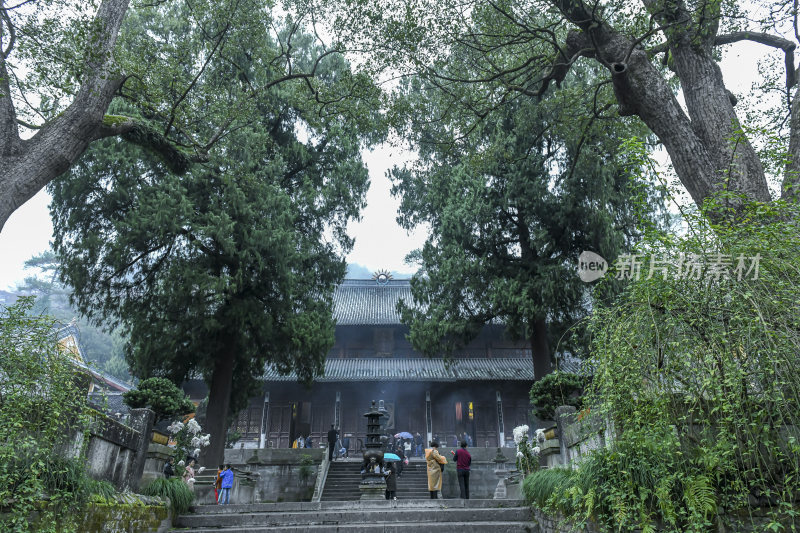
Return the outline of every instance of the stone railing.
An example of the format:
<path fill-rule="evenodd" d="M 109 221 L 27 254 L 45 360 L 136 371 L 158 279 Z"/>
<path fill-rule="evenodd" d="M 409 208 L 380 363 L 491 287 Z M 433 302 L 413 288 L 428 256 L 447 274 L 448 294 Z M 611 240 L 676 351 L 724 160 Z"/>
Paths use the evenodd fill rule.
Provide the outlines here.
<path fill-rule="evenodd" d="M 131 409 L 127 426 L 98 412 L 90 425 L 86 450 L 87 471 L 95 479 L 109 481 L 120 491 L 136 491 L 139 487 L 141 477 L 144 469 L 154 416 L 153 410 L 145 409 Z M 84 432 L 76 431 L 71 444 L 63 453 L 68 457 L 79 457 L 84 443 Z"/>
<path fill-rule="evenodd" d="M 612 440 L 612 429 L 603 419 L 587 411 L 579 413 L 571 406 L 561 406 L 555 409 L 556 422 L 554 427 L 547 428 L 545 442 L 540 445 L 542 466 L 550 467 L 570 464 L 575 465 L 592 450 L 604 447 Z"/>

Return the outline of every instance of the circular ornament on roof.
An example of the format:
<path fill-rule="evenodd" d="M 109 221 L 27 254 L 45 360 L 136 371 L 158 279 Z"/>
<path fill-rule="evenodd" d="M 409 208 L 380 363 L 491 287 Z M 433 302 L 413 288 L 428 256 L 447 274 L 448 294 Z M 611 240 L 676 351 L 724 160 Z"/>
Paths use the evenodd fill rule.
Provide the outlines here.
<path fill-rule="evenodd" d="M 391 273 L 387 270 L 379 270 L 373 274 L 372 278 L 378 285 L 383 286 L 387 285 L 392 278 Z"/>

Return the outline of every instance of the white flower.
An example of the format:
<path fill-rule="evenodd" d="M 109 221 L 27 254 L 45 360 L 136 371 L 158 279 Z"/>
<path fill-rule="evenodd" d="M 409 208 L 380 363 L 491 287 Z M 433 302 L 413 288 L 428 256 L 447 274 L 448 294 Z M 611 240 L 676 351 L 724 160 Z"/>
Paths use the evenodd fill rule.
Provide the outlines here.
<path fill-rule="evenodd" d="M 206 434 L 201 437 L 201 444 L 203 447 L 211 445 L 210 444 L 210 434 Z"/>
<path fill-rule="evenodd" d="M 179 432 L 183 429 L 184 425 L 184 424 L 179 421 L 176 421 L 169 425 L 167 429 L 171 434 L 175 434 Z"/>
<path fill-rule="evenodd" d="M 541 451 L 539 446 L 536 446 L 532 448 L 532 451 L 534 455 L 539 455 L 540 451 Z"/>
<path fill-rule="evenodd" d="M 519 458 L 523 458 L 524 456 L 522 452 L 520 451 L 518 451 L 516 455 Z"/>
<path fill-rule="evenodd" d="M 200 453 L 201 450 L 198 448 L 196 448 L 193 452 L 193 457 L 198 457 Z"/>
<path fill-rule="evenodd" d="M 198 471 L 198 474 L 202 473 L 206 468 L 204 467 L 200 467 Z"/>
<path fill-rule="evenodd" d="M 197 481 L 196 480 L 195 478 L 189 478 L 186 483 L 193 484 Z"/>
<path fill-rule="evenodd" d="M 191 446 L 194 447 L 198 447 L 201 445 L 202 439 L 199 437 L 196 436 L 191 439 Z"/>
<path fill-rule="evenodd" d="M 185 461 L 183 460 L 179 461 L 178 464 L 179 466 L 183 466 L 185 465 Z"/>
<path fill-rule="evenodd" d="M 187 427 L 189 432 L 193 435 L 195 435 L 201 431 L 201 427 L 197 421 L 194 419 L 190 419 L 187 425 Z"/>
<path fill-rule="evenodd" d="M 545 433 L 545 430 L 541 428 L 538 428 L 535 433 L 536 442 L 543 443 L 546 441 Z"/>
<path fill-rule="evenodd" d="M 530 427 L 526 425 L 522 425 L 514 428 L 513 432 L 514 440 L 517 445 L 522 441 L 524 437 L 526 437 Z"/>

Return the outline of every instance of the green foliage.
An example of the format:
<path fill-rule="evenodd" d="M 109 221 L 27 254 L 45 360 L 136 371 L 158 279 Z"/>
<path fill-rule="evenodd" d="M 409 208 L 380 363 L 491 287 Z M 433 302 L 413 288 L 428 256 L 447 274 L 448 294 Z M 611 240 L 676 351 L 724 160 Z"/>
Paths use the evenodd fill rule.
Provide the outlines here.
<path fill-rule="evenodd" d="M 186 394 L 170 380 L 163 378 L 153 377 L 140 381 L 136 388 L 123 393 L 123 402 L 131 408 L 147 408 L 153 410 L 156 415 L 156 420 L 165 420 L 189 414 L 194 412 L 195 407 Z"/>
<path fill-rule="evenodd" d="M 108 333 L 103 325 L 90 324 L 70 302 L 72 289 L 58 280 L 60 261 L 51 249 L 32 257 L 25 262 L 25 268 L 33 270 L 34 274 L 26 277 L 23 283 L 17 285 L 16 292 L 22 295 L 36 296 L 36 300 L 31 310 L 31 314 L 46 314 L 53 317 L 58 322 L 65 324 L 70 323 L 77 318 L 76 324 L 79 334 L 80 344 L 87 364 L 94 364 L 119 379 L 130 380 L 127 364 L 122 357 L 122 348 L 126 340 L 118 329 Z"/>
<path fill-rule="evenodd" d="M 575 470 L 564 468 L 549 468 L 536 471 L 525 477 L 522 484 L 522 492 L 527 502 L 541 509 L 553 509 L 564 512 L 565 492 L 574 485 Z M 572 514 L 568 512 L 564 514 Z"/>
<path fill-rule="evenodd" d="M 177 514 L 185 514 L 193 503 L 194 495 L 190 488 L 180 478 L 174 477 L 169 479 L 161 478 L 155 479 L 146 485 L 141 489 L 141 493 L 148 496 L 156 496 L 165 499 L 169 499 L 172 510 Z"/>
<path fill-rule="evenodd" d="M 636 223 L 644 210 L 658 211 L 657 189 L 624 150 L 624 139 L 645 134 L 637 124 L 610 125 L 589 120 L 577 121 L 563 98 L 567 91 L 576 102 L 596 97 L 577 75 L 560 96 L 541 99 L 513 99 L 484 103 L 491 84 L 454 84 L 443 87 L 431 72 L 407 82 L 402 103 L 412 145 L 419 151 L 420 160 L 391 172 L 394 193 L 402 198 L 398 221 L 406 228 L 429 227 L 429 236 L 423 247 L 408 257 L 421 267 L 410 283 L 414 301 L 401 303 L 402 320 L 410 326 L 409 339 L 417 349 L 429 355 L 449 354 L 473 340 L 485 326 L 502 323 L 509 338 L 532 351 L 538 380 L 548 371 L 554 351 L 586 354 L 585 318 L 590 310 L 587 284 L 574 275 L 574 263 L 582 250 L 591 250 L 610 258 L 631 246 L 638 233 Z M 429 69 L 459 77 L 482 77 L 474 68 L 484 60 L 482 52 L 456 44 L 447 48 L 449 55 L 436 60 Z M 474 12 L 471 31 L 477 34 L 493 23 L 485 9 Z M 516 61 L 508 50 L 496 59 L 501 62 Z"/>
<path fill-rule="evenodd" d="M 583 403 L 583 392 L 588 383 L 589 379 L 586 377 L 566 372 L 556 371 L 534 382 L 530 391 L 530 398 L 533 409 L 533 414 L 541 420 L 554 420 L 556 407 L 563 405 L 570 405 L 580 409 Z"/>
<path fill-rule="evenodd" d="M 258 386 L 265 364 L 271 363 L 283 373 L 295 372 L 305 384 L 323 371 L 323 359 L 333 342 L 332 291 L 345 272 L 344 255 L 354 244 L 345 232 L 348 221 L 358 216 L 369 182 L 360 154 L 363 141 L 380 137 L 379 117 L 363 107 L 365 100 L 377 95 L 375 87 L 351 74 L 348 64 L 335 53 L 314 61 L 326 51 L 291 23 L 279 31 L 292 33 L 292 50 L 303 57 L 293 64 L 296 69 L 316 68 L 316 79 L 285 85 L 276 82 L 283 74 L 273 52 L 280 47 L 260 17 L 264 6 L 247 0 L 230 15 L 242 23 L 224 41 L 226 57 L 214 56 L 192 94 L 207 95 L 210 102 L 219 94 L 242 91 L 252 95 L 247 104 L 235 109 L 201 101 L 205 112 L 187 115 L 184 106 L 174 109 L 176 121 L 190 120 L 182 134 L 201 139 L 218 132 L 217 118 L 234 114 L 242 123 L 222 137 L 206 163 L 179 177 L 168 172 L 157 158 L 128 143 L 109 139 L 93 146 L 69 174 L 52 185 L 56 251 L 63 262 L 62 278 L 75 288 L 75 304 L 94 321 L 121 325 L 130 336 L 125 355 L 134 375 L 141 378 L 156 376 L 180 382 L 192 375 L 201 375 L 211 387 L 205 428 L 214 434 L 209 453 L 220 454 L 224 441 L 226 416 L 241 409 Z M 165 3 L 149 10 L 150 16 L 129 18 L 126 37 L 133 48 L 150 54 L 153 35 L 188 44 L 178 55 L 201 49 L 194 57 L 204 57 L 207 29 L 193 22 L 184 3 Z M 145 87 L 148 91 L 172 93 L 177 79 L 159 79 L 144 71 L 142 77 L 162 84 Z M 131 103 L 116 102 L 111 111 L 119 115 L 148 114 Z M 350 98 L 328 94 L 328 90 L 356 86 Z M 228 13 L 209 3 L 209 23 Z M 178 78 L 192 77 L 182 70 Z M 309 82 L 316 92 L 307 94 Z"/>
<path fill-rule="evenodd" d="M 226 439 L 225 448 L 233 448 L 242 436 L 238 431 L 232 430 L 229 429 L 226 435 Z"/>
<path fill-rule="evenodd" d="M 746 517 L 764 513 L 777 527 L 796 528 L 796 495 L 800 489 L 800 410 L 800 315 L 796 312 L 800 294 L 798 206 L 778 203 L 742 206 L 742 200 L 723 198 L 710 208 L 718 215 L 727 206 L 734 206 L 737 225 L 715 224 L 703 213 L 684 213 L 689 230 L 680 235 L 650 232 L 641 246 L 642 276 L 630 283 L 614 305 L 598 306 L 592 319 L 594 376 L 588 400 L 594 413 L 612 425 L 615 435 L 612 445 L 583 459 L 572 486 L 562 492 L 561 505 L 612 530 L 648 529 L 660 524 L 667 531 L 707 531 L 716 529 L 717 512 Z M 649 257 L 664 258 L 683 267 L 683 276 L 649 271 Z M 714 261 L 729 262 L 729 276 L 723 276 L 713 267 Z M 756 277 L 753 257 L 759 257 Z M 744 271 L 734 271 L 741 259 Z"/>
<path fill-rule="evenodd" d="M 0 308 L 0 373 L 3 377 L 0 389 L 0 523 L 4 530 L 30 531 L 28 519 L 44 499 L 59 504 L 42 509 L 39 516 L 54 523 L 55 512 L 64 519 L 62 524 L 65 531 L 70 531 L 69 511 L 77 509 L 93 489 L 80 459 L 64 459 L 59 455 L 76 444 L 72 440 L 88 427 L 88 409 L 86 403 L 86 391 L 79 387 L 75 366 L 68 355 L 59 349 L 54 332 L 54 322 L 50 317 L 32 315 L 33 298 L 21 298 L 13 306 Z"/>

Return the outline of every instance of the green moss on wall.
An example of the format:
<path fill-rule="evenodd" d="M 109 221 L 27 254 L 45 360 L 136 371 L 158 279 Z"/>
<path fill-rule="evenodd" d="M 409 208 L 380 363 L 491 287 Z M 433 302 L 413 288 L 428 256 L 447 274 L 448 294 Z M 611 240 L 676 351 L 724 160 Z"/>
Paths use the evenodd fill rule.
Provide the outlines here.
<path fill-rule="evenodd" d="M 169 509 L 163 505 L 147 505 L 140 503 L 112 503 L 108 504 L 92 503 L 87 506 L 84 520 L 78 530 L 87 533 L 129 533 L 133 532 L 142 533 L 158 531 L 163 521 L 170 518 Z"/>

